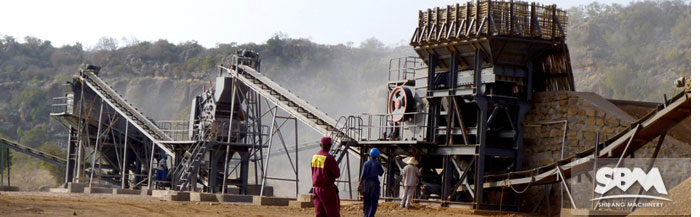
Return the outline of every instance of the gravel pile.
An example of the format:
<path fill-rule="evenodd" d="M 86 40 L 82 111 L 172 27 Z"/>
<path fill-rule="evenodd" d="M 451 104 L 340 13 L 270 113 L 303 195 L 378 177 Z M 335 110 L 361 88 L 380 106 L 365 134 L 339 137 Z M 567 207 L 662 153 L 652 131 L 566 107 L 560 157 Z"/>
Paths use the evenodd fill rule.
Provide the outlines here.
<path fill-rule="evenodd" d="M 652 201 L 655 202 L 663 202 L 666 204 L 662 207 L 656 208 L 641 208 L 630 214 L 630 216 L 643 215 L 690 215 L 691 209 L 691 180 L 689 177 L 688 179 L 679 184 L 672 189 L 671 189 L 667 198 L 671 199 L 673 202 L 663 201 Z"/>

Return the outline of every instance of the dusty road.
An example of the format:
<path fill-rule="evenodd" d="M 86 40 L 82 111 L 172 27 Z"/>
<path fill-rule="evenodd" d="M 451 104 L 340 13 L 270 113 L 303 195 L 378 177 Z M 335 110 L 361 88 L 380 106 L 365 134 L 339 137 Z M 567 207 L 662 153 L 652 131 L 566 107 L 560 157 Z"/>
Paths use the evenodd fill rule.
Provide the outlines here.
<path fill-rule="evenodd" d="M 313 208 L 300 209 L 296 208 L 269 206 L 257 206 L 246 204 L 195 202 L 171 202 L 161 201 L 150 196 L 94 194 L 71 194 L 40 192 L 1 192 L 0 197 L 0 216 L 314 216 Z M 400 209 L 397 204 L 387 203 L 382 203 L 376 216 L 414 217 L 422 216 L 521 216 L 516 214 L 504 213 L 481 213 L 477 215 L 474 211 L 454 208 L 427 207 L 423 206 L 411 210 Z M 342 205 L 342 216 L 362 216 L 362 208 L 361 204 Z"/>

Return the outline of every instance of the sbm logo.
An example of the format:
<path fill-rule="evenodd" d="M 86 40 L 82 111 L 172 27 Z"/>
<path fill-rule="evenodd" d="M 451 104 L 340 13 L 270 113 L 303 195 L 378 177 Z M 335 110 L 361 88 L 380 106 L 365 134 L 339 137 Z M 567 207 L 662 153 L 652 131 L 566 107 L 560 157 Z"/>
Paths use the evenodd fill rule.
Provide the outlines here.
<path fill-rule="evenodd" d="M 601 167 L 596 173 L 596 178 L 597 184 L 594 191 L 602 196 L 591 200 L 597 200 L 619 198 L 629 198 L 636 197 L 641 198 L 658 199 L 670 201 L 672 200 L 666 198 L 655 196 L 636 194 L 631 194 L 613 195 L 603 196 L 609 191 L 616 187 L 625 192 L 637 182 L 645 191 L 649 191 L 652 187 L 660 194 L 668 195 L 668 193 L 658 168 L 654 167 L 647 174 L 640 168 L 635 168 L 631 170 L 628 168 L 619 168 Z"/>

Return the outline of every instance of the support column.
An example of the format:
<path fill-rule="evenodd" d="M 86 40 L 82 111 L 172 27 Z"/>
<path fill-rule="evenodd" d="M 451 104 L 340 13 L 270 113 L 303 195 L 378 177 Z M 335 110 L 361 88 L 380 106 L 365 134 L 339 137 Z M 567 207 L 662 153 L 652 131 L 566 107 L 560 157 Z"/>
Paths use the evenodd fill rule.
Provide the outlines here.
<path fill-rule="evenodd" d="M 298 147 L 298 119 L 295 118 L 294 121 L 295 142 L 295 166 L 296 186 L 296 194 L 294 195 L 298 195 L 299 193 L 299 166 Z"/>
<path fill-rule="evenodd" d="M 100 134 L 102 121 L 103 111 L 103 106 L 104 104 L 101 100 L 100 107 L 99 118 L 97 131 L 96 133 L 96 137 L 95 148 L 93 154 L 92 165 L 90 173 L 89 186 L 90 188 L 92 185 L 92 181 L 94 173 L 96 161 L 96 158 L 99 152 L 99 143 L 101 135 Z"/>
<path fill-rule="evenodd" d="M 10 186 L 11 186 L 11 162 L 9 148 L 5 148 L 5 150 L 6 158 L 4 159 L 7 166 L 7 185 Z"/>
<path fill-rule="evenodd" d="M 453 94 L 455 93 L 454 88 L 456 88 L 457 84 L 458 72 L 459 60 L 458 55 L 460 54 L 456 51 L 452 51 L 450 59 L 449 80 L 450 81 L 449 86 L 451 90 L 450 93 Z"/>
<path fill-rule="evenodd" d="M 435 142 L 437 137 L 436 138 L 437 130 L 437 121 L 439 118 L 440 102 L 438 101 L 437 103 L 429 102 L 429 113 L 432 113 L 428 117 L 428 121 L 429 125 L 427 139 L 428 137 L 430 142 Z M 436 68 L 438 65 L 439 57 L 435 54 L 430 54 L 428 61 L 428 71 L 427 88 L 428 90 L 426 94 L 428 97 L 433 95 L 432 91 L 434 88 L 434 83 Z"/>
<path fill-rule="evenodd" d="M 5 160 L 6 156 L 5 151 L 6 148 L 4 147 L 0 147 L 0 186 L 4 186 L 4 177 Z M 9 174 L 8 175 L 9 177 Z"/>
<path fill-rule="evenodd" d="M 516 156 L 516 160 L 515 171 L 519 171 L 522 170 L 522 164 L 524 156 L 523 155 L 524 152 L 523 141 L 524 134 L 523 121 L 527 112 L 529 111 L 529 105 L 526 103 L 519 104 L 517 120 L 514 121 L 516 125 L 516 149 L 517 147 Z"/>
<path fill-rule="evenodd" d="M 82 176 L 81 165 L 83 163 L 82 158 L 83 158 L 82 155 L 83 150 L 82 145 L 82 136 L 80 130 L 79 130 L 77 138 L 78 137 L 79 138 L 76 156 L 76 163 L 74 168 L 70 168 L 76 171 L 74 171 L 75 178 L 74 176 L 73 182 L 80 183 L 80 177 Z"/>
<path fill-rule="evenodd" d="M 69 133 L 67 145 L 66 156 L 66 162 L 65 179 L 65 183 L 72 182 L 74 174 L 74 172 L 73 168 L 75 165 L 75 157 L 70 156 L 75 154 L 75 149 L 76 145 L 75 142 L 73 142 L 75 130 L 70 125 L 69 127 Z"/>
<path fill-rule="evenodd" d="M 249 194 L 248 193 L 247 191 L 248 187 L 248 176 L 250 157 L 250 153 L 248 150 L 244 151 L 239 152 L 240 158 L 241 156 L 239 176 L 241 183 L 240 194 L 245 195 Z"/>
<path fill-rule="evenodd" d="M 122 167 L 121 171 L 122 175 L 121 179 L 122 183 L 121 182 L 122 189 L 126 189 L 127 176 L 128 172 L 126 168 L 127 164 L 128 157 L 128 151 L 127 153 L 128 147 L 128 134 L 129 122 L 127 121 L 125 125 L 125 133 L 123 151 L 123 156 Z"/>
<path fill-rule="evenodd" d="M 486 123 L 488 116 L 488 107 L 486 99 L 482 97 L 477 96 L 475 100 L 479 109 L 478 130 L 478 136 L 477 138 L 479 147 L 478 148 L 479 151 L 477 161 L 477 166 L 475 181 L 475 191 L 476 200 L 475 200 L 477 209 L 482 208 L 480 207 L 484 202 L 484 188 L 483 188 L 485 168 L 486 148 Z"/>
<path fill-rule="evenodd" d="M 197 191 L 197 187 L 199 174 L 201 163 L 195 163 L 193 170 L 192 168 L 192 173 L 190 176 L 189 187 L 188 187 L 190 191 Z"/>
<path fill-rule="evenodd" d="M 437 55 L 435 54 L 430 54 L 428 61 L 428 75 L 427 86 L 428 90 L 433 90 L 433 80 L 435 76 L 436 67 L 437 67 L 439 59 Z M 426 96 L 432 96 L 432 92 L 428 91 Z"/>
<path fill-rule="evenodd" d="M 392 148 L 388 148 L 387 153 L 388 158 L 387 161 L 387 171 L 386 176 L 387 174 L 387 181 L 386 185 L 387 187 L 385 191 L 385 196 L 388 197 L 395 197 L 394 185 L 395 181 L 395 172 L 396 172 L 393 160 L 395 158 L 393 149 Z"/>
<path fill-rule="evenodd" d="M 362 176 L 362 168 L 365 161 L 366 163 L 367 159 L 367 148 L 365 145 L 361 145 L 363 146 L 360 146 L 360 158 L 358 170 L 358 177 L 358 178 L 362 179 L 359 176 Z M 361 199 L 362 195 L 358 195 L 358 199 Z M 380 187 L 381 189 L 381 186 Z M 380 191 L 381 193 L 381 190 Z"/>
<path fill-rule="evenodd" d="M 269 169 L 268 167 L 272 148 L 272 141 L 274 136 L 276 125 L 277 111 L 278 111 L 277 107 L 273 108 L 275 109 L 272 116 L 272 122 L 270 126 L 271 127 L 268 139 L 267 146 L 267 150 L 264 169 L 263 172 L 262 182 L 259 196 L 263 196 L 267 178 L 267 173 Z"/>
<path fill-rule="evenodd" d="M 453 173 L 453 165 L 450 158 L 453 157 L 450 155 L 445 155 L 443 158 L 443 176 L 441 192 L 441 199 L 444 201 L 452 200 L 449 198 L 451 191 L 451 189 L 453 185 L 452 177 Z"/>
<path fill-rule="evenodd" d="M 474 82 L 473 82 L 475 89 L 475 94 L 480 97 L 483 93 L 481 91 L 481 80 L 482 63 L 481 52 L 479 49 L 475 50 L 474 63 Z"/>
<path fill-rule="evenodd" d="M 516 125 L 516 148 L 515 171 L 522 171 L 522 164 L 524 157 L 524 149 L 523 140 L 524 134 L 523 121 L 527 112 L 529 111 L 529 105 L 526 103 L 521 103 L 519 104 L 517 120 L 514 121 Z M 520 195 L 515 193 L 513 200 L 513 204 L 515 204 L 518 210 L 520 210 Z"/>
<path fill-rule="evenodd" d="M 83 162 L 82 155 L 83 137 L 83 132 L 86 131 L 84 125 L 85 123 L 83 119 L 84 101 L 84 84 L 81 83 L 80 88 L 80 102 L 78 112 L 78 131 L 76 136 L 78 141 L 78 148 L 76 156 L 76 161 L 75 168 L 70 168 L 76 170 L 74 172 L 75 178 L 71 181 L 78 183 L 80 182 L 80 177 L 84 174 L 81 170 L 81 166 Z M 82 76 L 82 71 L 81 74 Z"/>
<path fill-rule="evenodd" d="M 347 183 L 350 190 L 348 191 L 349 197 L 352 201 L 353 197 L 353 193 L 352 195 L 353 190 L 352 185 L 352 179 L 350 167 L 350 156 L 346 157 L 347 178 Z M 345 151 L 347 155 L 348 153 L 348 147 L 347 145 Z M 298 183 L 298 179 L 297 177 L 297 181 Z M 297 193 L 298 195 L 298 191 L 297 189 Z"/>
<path fill-rule="evenodd" d="M 532 100 L 533 89 L 532 86 L 534 73 L 532 60 L 531 62 L 530 60 L 527 65 L 527 82 L 526 86 L 527 85 L 524 89 L 526 92 L 526 99 L 528 102 Z"/>
<path fill-rule="evenodd" d="M 227 189 L 227 182 L 229 175 L 229 160 L 230 144 L 227 144 L 224 159 L 224 171 L 223 173 L 221 193 L 223 194 L 226 193 Z"/>
<path fill-rule="evenodd" d="M 231 77 L 231 96 L 229 124 L 227 139 L 226 151 L 224 163 L 224 170 L 222 182 L 222 191 L 221 189 L 222 196 L 226 191 L 226 183 L 228 178 L 228 174 L 229 166 L 228 168 L 229 160 L 229 155 L 231 139 L 232 124 L 234 111 L 237 92 L 236 91 L 236 81 L 235 77 Z M 238 125 L 237 125 L 236 129 L 236 133 L 240 133 Z"/>
<path fill-rule="evenodd" d="M 210 193 L 215 193 L 216 189 L 216 187 L 218 184 L 218 172 L 219 168 L 218 166 L 219 160 L 224 153 L 214 149 L 211 150 L 209 157 L 209 166 L 208 171 L 209 169 L 208 185 L 207 192 Z M 225 172 L 224 170 L 224 178 L 225 176 L 226 170 Z"/>
<path fill-rule="evenodd" d="M 149 163 L 148 170 L 149 168 L 148 175 L 148 188 L 149 190 L 153 188 L 151 186 L 152 182 L 151 177 L 152 177 L 153 165 L 155 146 L 155 144 L 153 141 L 152 144 Z M 196 178 L 196 173 L 195 176 Z M 191 185 L 193 185 L 192 183 Z"/>

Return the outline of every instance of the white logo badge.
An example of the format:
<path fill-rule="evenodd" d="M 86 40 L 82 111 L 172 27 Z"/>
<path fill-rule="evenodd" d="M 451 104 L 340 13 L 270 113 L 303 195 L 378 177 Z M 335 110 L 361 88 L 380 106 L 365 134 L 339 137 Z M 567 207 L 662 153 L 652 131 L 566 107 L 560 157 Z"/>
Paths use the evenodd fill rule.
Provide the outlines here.
<path fill-rule="evenodd" d="M 601 196 L 609 191 L 616 187 L 625 192 L 637 182 L 645 191 L 649 191 L 653 187 L 658 193 L 667 195 L 668 193 L 658 168 L 654 167 L 647 174 L 640 168 L 635 168 L 631 170 L 628 168 L 619 168 L 601 167 L 596 173 L 596 178 L 597 184 L 594 190 L 597 193 L 602 197 L 594 198 L 590 201 L 598 200 L 620 198 L 631 198 L 636 197 L 640 198 L 657 199 L 671 201 L 670 199 L 656 196 L 637 194 L 629 194 Z"/>

